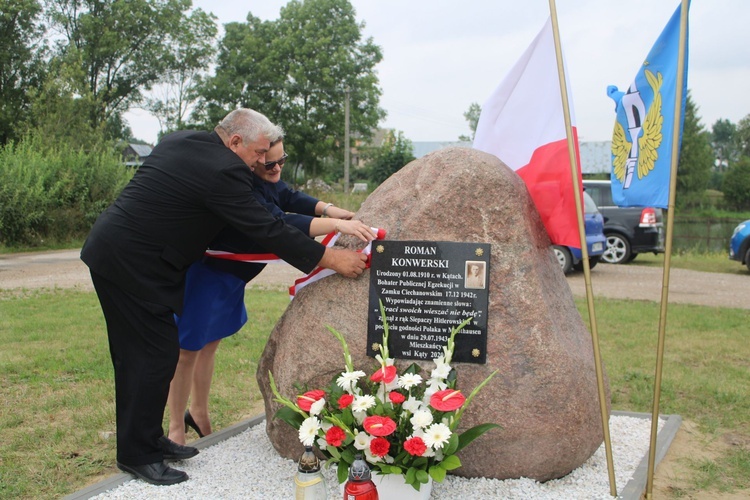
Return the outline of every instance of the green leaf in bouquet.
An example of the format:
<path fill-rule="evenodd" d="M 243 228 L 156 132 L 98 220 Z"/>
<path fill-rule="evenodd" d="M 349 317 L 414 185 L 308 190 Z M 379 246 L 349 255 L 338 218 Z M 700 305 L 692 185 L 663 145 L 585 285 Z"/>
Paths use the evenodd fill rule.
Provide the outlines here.
<path fill-rule="evenodd" d="M 443 447 L 443 451 L 444 455 L 451 455 L 455 453 L 458 447 L 459 443 L 459 438 L 456 433 L 452 433 L 449 439 L 447 444 Z"/>
<path fill-rule="evenodd" d="M 456 452 L 461 450 L 469 444 L 474 440 L 486 432 L 494 428 L 501 428 L 501 426 L 497 424 L 491 423 L 484 423 L 486 424 L 481 424 L 469 429 L 464 432 L 460 434 L 458 439 L 459 443 Z"/>
<path fill-rule="evenodd" d="M 421 370 L 421 367 L 415 363 L 413 363 L 408 367 L 406 368 L 402 374 L 420 374 Z"/>
<path fill-rule="evenodd" d="M 440 467 L 446 470 L 453 470 L 461 466 L 461 462 L 459 458 L 455 455 L 450 455 L 445 457 L 438 465 Z"/>
<path fill-rule="evenodd" d="M 416 479 L 422 484 L 426 484 L 429 480 L 430 474 L 428 474 L 426 470 L 418 469 L 416 473 Z"/>
<path fill-rule="evenodd" d="M 435 482 L 441 482 L 445 479 L 446 475 L 446 470 L 442 468 L 438 465 L 434 465 L 429 468 L 429 476 L 431 476 Z"/>
<path fill-rule="evenodd" d="M 348 476 L 348 471 L 349 467 L 344 462 L 340 462 L 338 465 L 337 472 L 337 479 L 339 483 L 339 484 L 343 483 L 347 480 Z"/>
<path fill-rule="evenodd" d="M 418 457 L 413 463 L 413 467 L 418 467 L 416 468 L 422 467 L 428 463 L 428 459 L 425 457 Z"/>
<path fill-rule="evenodd" d="M 416 480 L 417 469 L 413 467 L 410 467 L 407 471 L 405 475 L 405 482 L 409 484 L 413 484 Z"/>
<path fill-rule="evenodd" d="M 337 459 L 337 460 L 341 458 L 341 454 L 336 447 L 328 445 L 325 450 L 330 454 L 332 458 Z"/>
<path fill-rule="evenodd" d="M 350 464 L 354 462 L 355 458 L 354 454 L 351 450 L 347 448 L 347 449 L 343 450 L 341 454 L 342 460 Z"/>
<path fill-rule="evenodd" d="M 299 429 L 301 425 L 305 418 L 297 412 L 288 407 L 284 406 L 275 413 L 275 417 L 287 423 L 295 429 Z"/>

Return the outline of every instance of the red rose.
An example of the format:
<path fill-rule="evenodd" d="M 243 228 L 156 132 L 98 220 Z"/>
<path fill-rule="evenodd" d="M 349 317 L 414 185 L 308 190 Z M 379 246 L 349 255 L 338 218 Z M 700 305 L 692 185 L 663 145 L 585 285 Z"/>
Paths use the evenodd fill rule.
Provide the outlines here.
<path fill-rule="evenodd" d="M 417 456 L 422 456 L 425 452 L 427 448 L 422 438 L 418 437 L 414 437 L 407 440 L 404 444 L 404 448 L 410 455 Z"/>
<path fill-rule="evenodd" d="M 397 374 L 396 367 L 391 365 L 391 366 L 382 367 L 370 376 L 370 380 L 374 382 L 381 382 L 390 383 L 395 379 Z"/>
<path fill-rule="evenodd" d="M 391 418 L 382 416 L 367 416 L 364 420 L 362 425 L 368 433 L 374 436 L 387 436 L 394 432 L 396 428 L 396 423 Z"/>
<path fill-rule="evenodd" d="M 430 399 L 430 406 L 440 411 L 452 411 L 462 406 L 466 399 L 460 392 L 459 390 L 451 389 L 448 389 L 440 391 L 433 394 Z"/>
<path fill-rule="evenodd" d="M 297 397 L 297 406 L 304 411 L 309 412 L 312 404 L 321 399 L 325 397 L 325 392 L 321 390 L 313 390 L 307 392 L 302 395 Z"/>
<path fill-rule="evenodd" d="M 375 437 L 370 443 L 370 450 L 373 455 L 381 457 L 386 456 L 390 448 L 390 444 L 388 440 L 382 437 Z"/>
<path fill-rule="evenodd" d="M 390 401 L 395 404 L 400 404 L 404 402 L 405 400 L 405 396 L 400 393 L 396 391 L 391 391 L 388 396 Z"/>
<path fill-rule="evenodd" d="M 339 409 L 344 409 L 348 407 L 353 402 L 354 398 L 355 397 L 351 394 L 343 394 L 338 400 L 338 405 Z"/>
<path fill-rule="evenodd" d="M 337 426 L 332 426 L 326 433 L 325 437 L 327 444 L 336 447 L 340 447 L 346 436 L 346 435 L 344 430 Z"/>

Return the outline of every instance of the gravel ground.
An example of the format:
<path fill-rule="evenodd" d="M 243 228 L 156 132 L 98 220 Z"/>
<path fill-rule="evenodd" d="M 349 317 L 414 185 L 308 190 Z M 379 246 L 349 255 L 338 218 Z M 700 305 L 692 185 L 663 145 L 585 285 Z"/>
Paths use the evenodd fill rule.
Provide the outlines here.
<path fill-rule="evenodd" d="M 46 288 L 71 288 L 93 290 L 86 266 L 80 261 L 78 249 L 50 252 L 0 255 L 0 290 L 16 290 Z M 750 289 L 750 280 L 744 275 L 699 272 L 681 269 L 672 269 L 669 276 L 669 303 L 684 303 L 709 306 L 750 309 L 750 303 L 746 294 L 738 291 Z M 591 271 L 591 286 L 595 297 L 661 301 L 663 273 L 662 268 L 633 265 L 612 265 L 600 264 Z M 286 264 L 274 264 L 269 266 L 252 282 L 251 286 L 284 289 L 303 274 Z M 578 297 L 586 296 L 584 273 L 573 273 L 566 278 L 573 294 Z"/>
<path fill-rule="evenodd" d="M 154 486 L 138 480 L 132 480 L 93 498 L 97 500 L 128 500 L 146 498 L 152 500 L 180 498 L 185 500 L 210 498 L 214 500 L 292 498 L 296 465 L 294 461 L 280 458 L 267 438 L 264 425 L 257 425 L 238 435 L 202 451 L 197 457 L 173 465 L 190 474 L 190 481 L 167 487 Z M 611 499 L 605 450 L 603 444 L 588 461 L 563 478 L 542 483 L 526 478 L 503 481 L 483 478 L 471 479 L 448 476 L 444 482 L 434 484 L 431 499 L 511 499 L 526 500 Z M 615 475 L 618 492 L 622 491 L 648 450 L 650 431 L 650 420 L 625 416 L 613 416 L 610 420 L 610 427 Z M 334 470 L 324 469 L 330 500 L 341 498 Z"/>

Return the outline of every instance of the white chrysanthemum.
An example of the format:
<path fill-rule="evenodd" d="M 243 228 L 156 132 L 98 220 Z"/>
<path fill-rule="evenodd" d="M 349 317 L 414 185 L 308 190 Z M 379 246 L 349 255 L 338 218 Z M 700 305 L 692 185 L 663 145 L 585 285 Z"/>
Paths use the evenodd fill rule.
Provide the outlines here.
<path fill-rule="evenodd" d="M 326 402 L 325 398 L 321 398 L 312 404 L 309 412 L 311 416 L 318 416 L 324 407 Z"/>
<path fill-rule="evenodd" d="M 375 397 L 371 395 L 361 395 L 359 396 L 355 396 L 354 400 L 351 406 L 352 412 L 362 412 L 376 405 Z"/>
<path fill-rule="evenodd" d="M 412 373 L 407 373 L 399 377 L 398 382 L 399 387 L 403 389 L 408 390 L 414 387 L 419 385 L 422 381 L 422 377 L 420 375 Z"/>
<path fill-rule="evenodd" d="M 421 401 L 417 400 L 415 397 L 411 396 L 401 404 L 403 409 L 412 413 L 416 413 L 420 409 L 422 405 Z"/>
<path fill-rule="evenodd" d="M 410 420 L 411 423 L 415 429 L 424 428 L 428 426 L 433 423 L 433 418 L 432 414 L 429 410 L 425 409 L 421 409 L 414 413 Z"/>
<path fill-rule="evenodd" d="M 309 417 L 303 421 L 299 429 L 299 439 L 303 445 L 308 446 L 312 446 L 320 426 L 318 419 L 314 417 Z"/>
<path fill-rule="evenodd" d="M 442 448 L 444 444 L 446 444 L 450 438 L 452 433 L 447 425 L 440 423 L 436 423 L 425 429 L 423 440 L 426 445 L 434 449 Z"/>
<path fill-rule="evenodd" d="M 353 443 L 354 447 L 358 450 L 369 450 L 370 441 L 374 438 L 365 432 L 359 432 L 355 435 Z"/>
<path fill-rule="evenodd" d="M 365 376 L 365 372 L 361 371 L 353 371 L 351 372 L 342 372 L 340 377 L 338 377 L 336 382 L 339 387 L 348 392 L 351 392 L 356 385 L 359 379 Z"/>

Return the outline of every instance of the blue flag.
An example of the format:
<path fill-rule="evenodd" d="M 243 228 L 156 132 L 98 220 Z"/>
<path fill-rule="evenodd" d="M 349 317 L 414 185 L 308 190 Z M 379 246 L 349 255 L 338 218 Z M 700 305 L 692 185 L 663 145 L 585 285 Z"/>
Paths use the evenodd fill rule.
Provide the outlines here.
<path fill-rule="evenodd" d="M 608 86 L 607 93 L 616 103 L 617 116 L 612 141 L 612 162 L 611 187 L 614 202 L 619 206 L 646 206 L 664 208 L 668 207 L 674 120 L 680 120 L 678 141 L 681 141 L 682 128 L 687 91 L 687 32 L 685 38 L 685 58 L 681 109 L 678 117 L 674 116 L 677 80 L 681 6 L 680 4 L 651 50 L 626 92 L 621 92 L 614 86 Z"/>

